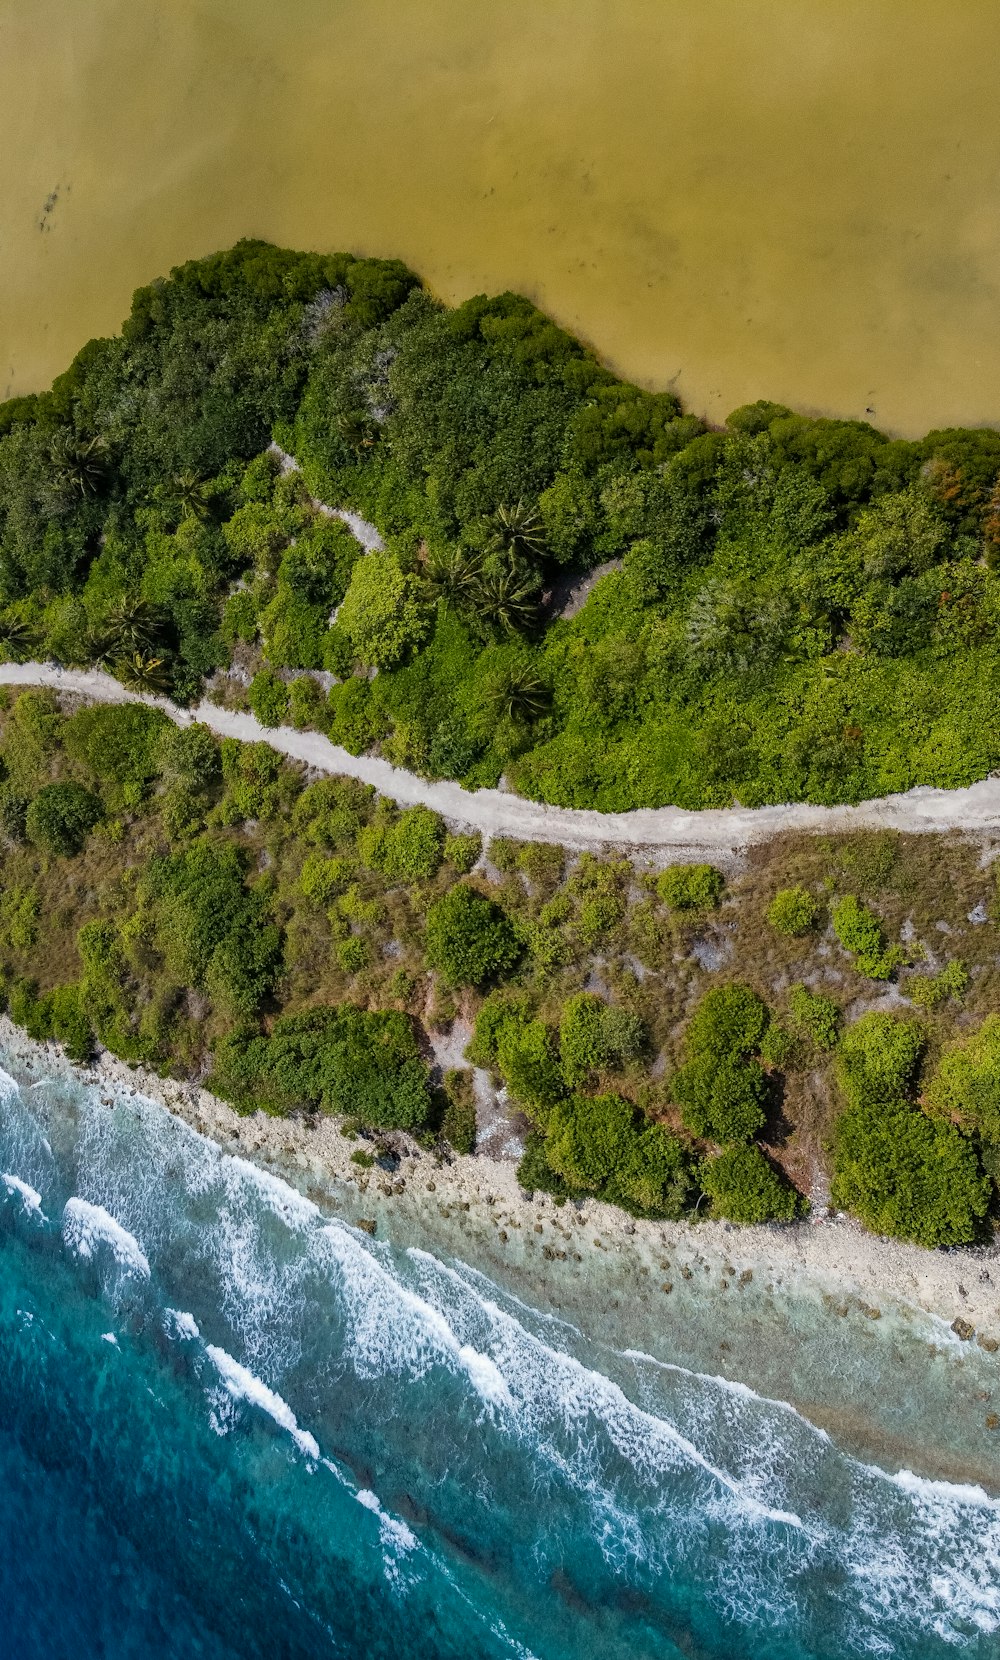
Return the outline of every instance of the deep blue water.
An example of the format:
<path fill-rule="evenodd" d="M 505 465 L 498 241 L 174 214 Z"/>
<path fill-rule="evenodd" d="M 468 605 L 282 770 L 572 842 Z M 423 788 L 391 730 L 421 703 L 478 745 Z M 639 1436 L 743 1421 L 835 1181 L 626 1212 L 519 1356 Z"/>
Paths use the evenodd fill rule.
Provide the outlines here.
<path fill-rule="evenodd" d="M 933 1482 L 852 1454 L 791 1407 L 680 1363 L 626 1351 L 521 1302 L 472 1267 L 413 1246 L 389 1246 L 325 1215 L 292 1188 L 197 1136 L 153 1103 L 60 1080 L 22 1088 L 0 1076 L 0 1654 L 44 1660 L 130 1660 L 179 1655 L 218 1660 L 296 1660 L 328 1656 L 537 1656 L 541 1660 L 843 1660 L 866 1653 L 920 1660 L 960 1653 L 976 1660 L 1000 1654 L 1000 1504 L 973 1481 Z M 948 1397 L 944 1373 L 922 1403 L 919 1375 L 905 1393 L 912 1415 Z"/>

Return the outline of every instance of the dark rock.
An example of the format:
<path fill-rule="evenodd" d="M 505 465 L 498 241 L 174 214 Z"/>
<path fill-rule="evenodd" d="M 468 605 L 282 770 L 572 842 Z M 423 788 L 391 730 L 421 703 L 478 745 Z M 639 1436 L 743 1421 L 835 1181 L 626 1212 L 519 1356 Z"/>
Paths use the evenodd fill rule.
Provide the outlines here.
<path fill-rule="evenodd" d="M 373 1236 L 376 1234 L 377 1224 L 375 1219 L 364 1218 L 366 1219 L 360 1219 L 357 1223 L 357 1227 L 368 1234 Z"/>
<path fill-rule="evenodd" d="M 975 1334 L 975 1327 L 970 1323 L 960 1317 L 956 1317 L 953 1321 L 950 1329 L 961 1341 L 966 1342 L 971 1340 Z"/>

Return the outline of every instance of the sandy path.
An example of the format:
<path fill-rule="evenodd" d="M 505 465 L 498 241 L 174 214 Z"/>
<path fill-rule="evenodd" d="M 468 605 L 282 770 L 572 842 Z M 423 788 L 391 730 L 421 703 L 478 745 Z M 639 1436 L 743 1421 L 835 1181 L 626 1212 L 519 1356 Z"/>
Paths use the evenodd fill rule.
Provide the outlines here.
<path fill-rule="evenodd" d="M 991 777 L 963 790 L 922 788 L 854 806 L 825 807 L 808 804 L 696 811 L 667 807 L 614 814 L 549 806 L 496 790 L 467 791 L 454 781 L 427 779 L 397 768 L 377 757 L 352 755 L 317 732 L 263 727 L 252 714 L 224 709 L 204 700 L 193 710 L 182 710 L 166 699 L 131 692 L 103 671 L 63 669 L 52 663 L 0 664 L 0 684 L 49 687 L 102 702 L 139 702 L 160 708 L 181 727 L 200 720 L 219 735 L 263 743 L 319 772 L 360 779 L 402 805 L 426 804 L 453 823 L 477 829 L 487 836 L 503 835 L 525 840 L 555 842 L 574 849 L 609 847 L 668 850 L 674 858 L 725 857 L 782 832 L 830 833 L 877 827 L 915 833 L 956 831 L 1000 834 L 1000 777 Z"/>

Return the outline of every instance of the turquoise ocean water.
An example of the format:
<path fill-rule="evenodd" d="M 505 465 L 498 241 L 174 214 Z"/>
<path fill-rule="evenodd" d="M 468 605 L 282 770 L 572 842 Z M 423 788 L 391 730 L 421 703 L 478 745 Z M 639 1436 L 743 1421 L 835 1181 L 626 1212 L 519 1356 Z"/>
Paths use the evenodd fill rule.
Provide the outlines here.
<path fill-rule="evenodd" d="M 744 1349 L 746 1382 L 700 1368 L 695 1317 L 653 1338 L 615 1295 L 627 1343 L 608 1319 L 531 1307 L 476 1266 L 412 1240 L 375 1241 L 282 1182 L 202 1139 L 154 1103 L 60 1078 L 23 1085 L 0 1073 L 0 1655 L 112 1660 L 181 1655 L 216 1660 L 304 1660 L 308 1656 L 537 1656 L 539 1660 L 844 1660 L 855 1655 L 992 1658 L 1000 1654 L 1000 1501 L 976 1436 L 997 1375 L 997 1359 L 885 1318 L 874 1335 L 834 1320 L 836 1349 L 808 1308 L 787 1309 L 769 1339 L 763 1303 L 726 1320 L 734 1366 Z M 895 1454 L 906 1436 L 936 1464 L 962 1470 L 961 1481 L 915 1473 Z M 814 1396 L 832 1433 L 778 1398 L 781 1372 L 798 1402 Z"/>

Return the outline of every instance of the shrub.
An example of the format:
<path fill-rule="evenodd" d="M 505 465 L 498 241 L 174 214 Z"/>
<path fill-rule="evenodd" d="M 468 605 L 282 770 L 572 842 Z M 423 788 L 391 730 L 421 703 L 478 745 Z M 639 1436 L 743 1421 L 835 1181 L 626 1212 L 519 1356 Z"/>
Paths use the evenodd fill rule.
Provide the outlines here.
<path fill-rule="evenodd" d="M 760 1046 L 760 1059 L 767 1068 L 775 1070 L 783 1068 L 794 1054 L 796 1045 L 794 1036 L 783 1027 L 779 1022 L 772 1020 L 766 1030 Z"/>
<path fill-rule="evenodd" d="M 93 1035 L 89 1019 L 82 1006 L 79 987 L 74 984 L 55 988 L 46 996 L 47 1014 L 52 1036 L 63 1045 L 70 1059 L 83 1064 L 90 1059 L 93 1049 Z"/>
<path fill-rule="evenodd" d="M 263 669 L 254 676 L 248 689 L 248 699 L 252 712 L 261 724 L 267 727 L 277 727 L 287 720 L 289 707 L 289 687 L 270 669 Z"/>
<path fill-rule="evenodd" d="M 240 1030 L 223 1040 L 217 1051 L 211 1086 L 244 1111 L 259 1105 L 282 1113 L 304 1107 L 348 1116 L 376 1128 L 420 1129 L 426 1122 L 431 1103 L 428 1069 L 421 1057 L 410 1019 L 399 1011 L 370 1012 L 345 1004 L 278 1018 L 269 1037 Z"/>
<path fill-rule="evenodd" d="M 120 705 L 98 705 L 80 710 L 65 723 L 63 741 L 68 754 L 84 763 L 97 778 L 121 789 L 131 789 L 133 802 L 140 799 L 146 787 L 159 771 L 161 747 L 165 731 L 173 729 L 167 717 L 160 711 L 133 704 Z"/>
<path fill-rule="evenodd" d="M 568 1086 L 574 1087 L 584 1083 L 588 1077 L 600 1070 L 608 1061 L 608 1053 L 603 1034 L 606 1006 L 601 999 L 592 994 L 584 992 L 571 997 L 564 1006 L 559 1026 L 559 1049 L 562 1072 Z"/>
<path fill-rule="evenodd" d="M 443 858 L 460 874 L 468 874 L 478 861 L 482 851 L 482 838 L 479 833 L 446 835 L 443 846 Z"/>
<path fill-rule="evenodd" d="M 927 1089 L 927 1102 L 932 1109 L 955 1119 L 964 1129 L 977 1132 L 987 1143 L 1000 1146 L 1000 1015 L 987 1016 L 977 1031 L 946 1046 L 937 1069 Z"/>
<path fill-rule="evenodd" d="M 758 1060 L 751 1058 L 760 1048 L 770 1020 L 766 1006 L 749 987 L 736 984 L 713 989 L 705 995 L 692 1017 L 685 1038 L 686 1062 L 671 1078 L 671 1097 L 681 1106 L 684 1123 L 695 1133 L 721 1143 L 747 1140 L 763 1126 L 766 1079 Z"/>
<path fill-rule="evenodd" d="M 30 982 L 19 980 L 12 984 L 9 1003 L 11 1016 L 36 1041 L 54 1040 L 62 1044 L 70 1059 L 82 1064 L 90 1060 L 93 1049 L 93 1035 L 90 1021 L 82 1005 L 79 987 L 72 985 L 60 986 L 39 998 Z"/>
<path fill-rule="evenodd" d="M 789 996 L 789 1010 L 795 1025 L 821 1049 L 830 1050 L 836 1046 L 840 1019 L 840 1009 L 833 1000 L 812 992 L 803 984 L 796 984 L 791 989 Z"/>
<path fill-rule="evenodd" d="M 834 1203 L 856 1213 L 872 1232 L 903 1238 L 930 1247 L 970 1243 L 979 1236 L 989 1203 L 990 1185 L 981 1172 L 973 1145 L 952 1125 L 931 1120 L 921 1110 L 901 1104 L 887 1106 L 880 1103 L 876 1106 L 850 1106 L 837 1121 L 834 1139 L 834 1175 L 830 1193 Z"/>
<path fill-rule="evenodd" d="M 221 769 L 221 763 L 219 743 L 209 727 L 202 723 L 195 723 L 188 727 L 178 727 L 168 722 L 159 734 L 157 762 L 160 770 L 166 781 L 181 783 L 194 790 L 207 790 L 217 783 Z"/>
<path fill-rule="evenodd" d="M 847 1028 L 841 1039 L 835 1065 L 838 1081 L 850 1105 L 861 1106 L 896 1103 L 911 1096 L 925 1044 L 925 1035 L 919 1023 L 872 1011 Z"/>
<path fill-rule="evenodd" d="M 686 1049 L 690 1056 L 743 1057 L 756 1053 L 769 1021 L 768 1008 L 752 989 L 739 983 L 711 989 L 701 1000 L 689 1023 L 686 1035 Z"/>
<path fill-rule="evenodd" d="M 520 942 L 508 917 L 496 904 L 465 883 L 459 883 L 428 909 L 426 948 L 428 962 L 450 986 L 469 985 L 478 986 L 509 971 L 513 967 L 521 952 Z"/>
<path fill-rule="evenodd" d="M 725 880 L 721 872 L 708 864 L 671 866 L 661 872 L 657 880 L 657 891 L 662 901 L 672 909 L 683 910 L 704 910 L 716 908 L 725 886 Z"/>
<path fill-rule="evenodd" d="M 341 857 L 327 857 L 315 851 L 307 855 L 303 863 L 299 878 L 299 886 L 303 895 L 319 907 L 326 907 L 346 885 L 353 873 L 353 867 L 350 861 Z"/>
<path fill-rule="evenodd" d="M 274 980 L 280 958 L 281 934 L 269 916 L 265 895 L 245 886 L 243 856 L 235 846 L 196 842 L 191 848 L 152 862 L 143 885 L 142 898 L 155 909 L 156 937 L 170 968 L 184 984 L 203 989 L 220 998 L 232 1013 L 252 1017 Z"/>
<path fill-rule="evenodd" d="M 950 997 L 960 1002 L 968 988 L 969 976 L 964 964 L 955 958 L 933 976 L 915 974 L 908 979 L 905 986 L 906 994 L 917 1007 L 933 1010 Z"/>
<path fill-rule="evenodd" d="M 2 757 L 11 784 L 19 794 L 30 796 L 48 775 L 50 759 L 56 746 L 62 722 L 56 699 L 49 691 L 21 693 L 16 699 L 4 727 Z"/>
<path fill-rule="evenodd" d="M 815 925 L 819 914 L 819 903 L 801 885 L 778 891 L 767 908 L 767 921 L 778 932 L 789 937 L 801 937 L 809 933 Z"/>
<path fill-rule="evenodd" d="M 886 981 L 904 959 L 904 953 L 897 947 L 887 949 L 881 924 L 856 896 L 848 895 L 834 906 L 832 916 L 834 931 L 842 946 L 854 956 L 858 970 L 869 978 Z"/>
<path fill-rule="evenodd" d="M 468 1069 L 453 1068 L 446 1071 L 443 1080 L 443 1087 L 447 1102 L 442 1119 L 441 1129 L 443 1135 L 458 1154 L 471 1155 L 475 1149 L 477 1124 L 475 1099 L 472 1074 Z"/>
<path fill-rule="evenodd" d="M 473 1037 L 466 1049 L 466 1055 L 476 1066 L 491 1069 L 498 1065 L 499 1049 L 507 1030 L 524 1028 L 532 1018 L 530 1001 L 527 993 L 498 988 L 487 996 L 477 1013 Z"/>
<path fill-rule="evenodd" d="M 660 1125 L 652 1124 L 635 1133 L 629 1147 L 605 1189 L 605 1197 L 628 1208 L 674 1220 L 679 1219 L 685 1208 L 691 1191 L 691 1174 L 689 1157 L 681 1142 Z"/>
<path fill-rule="evenodd" d="M 635 1107 L 614 1093 L 591 1097 L 573 1096 L 554 1108 L 550 1117 L 546 1142 L 546 1157 L 552 1168 L 571 1186 L 578 1189 L 597 1191 L 603 1188 L 628 1157 L 635 1134 Z"/>
<path fill-rule="evenodd" d="M 792 1221 L 800 1208 L 799 1195 L 783 1175 L 778 1172 L 756 1145 L 730 1147 L 711 1159 L 702 1162 L 698 1169 L 699 1181 L 712 1202 L 712 1215 L 743 1226 L 777 1220 Z"/>
<path fill-rule="evenodd" d="M 551 1113 L 544 1148 L 545 1162 L 569 1191 L 591 1191 L 635 1211 L 676 1218 L 681 1214 L 690 1188 L 690 1172 L 687 1156 L 679 1141 L 661 1126 L 648 1124 L 630 1103 L 613 1093 L 594 1097 L 572 1096 L 556 1105 Z"/>
<path fill-rule="evenodd" d="M 414 578 L 403 572 L 394 556 L 387 552 L 372 551 L 355 563 L 347 591 L 338 615 L 338 627 L 346 633 L 360 661 L 369 668 L 390 669 L 425 638 L 429 623 L 429 612 L 420 602 L 418 586 Z"/>
<path fill-rule="evenodd" d="M 101 804 L 94 794 L 76 782 L 44 785 L 28 806 L 25 822 L 27 836 L 37 846 L 52 854 L 71 857 L 80 851 L 89 833 L 102 817 Z"/>
<path fill-rule="evenodd" d="M 566 1093 L 564 1078 L 549 1028 L 538 1019 L 523 1024 L 510 1021 L 499 1033 L 496 1046 L 497 1064 L 513 1097 L 538 1121 L 544 1123 L 550 1110 Z"/>
<path fill-rule="evenodd" d="M 298 730 L 313 728 L 321 729 L 324 723 L 326 711 L 326 696 L 321 685 L 309 675 L 302 675 L 292 681 L 289 687 L 289 717 L 293 726 Z"/>
<path fill-rule="evenodd" d="M 443 857 L 444 825 L 442 819 L 430 809 L 419 805 L 408 809 L 393 820 L 383 809 L 372 825 L 362 831 L 358 845 L 359 856 L 364 863 L 388 878 L 414 881 L 432 877 L 440 866 Z"/>
<path fill-rule="evenodd" d="M 361 972 L 371 964 L 372 952 L 370 944 L 363 936 L 351 934 L 336 944 L 336 956 L 339 966 L 344 972 L 352 975 Z"/>

